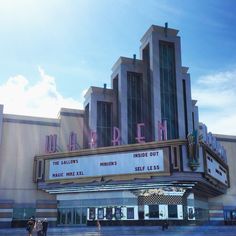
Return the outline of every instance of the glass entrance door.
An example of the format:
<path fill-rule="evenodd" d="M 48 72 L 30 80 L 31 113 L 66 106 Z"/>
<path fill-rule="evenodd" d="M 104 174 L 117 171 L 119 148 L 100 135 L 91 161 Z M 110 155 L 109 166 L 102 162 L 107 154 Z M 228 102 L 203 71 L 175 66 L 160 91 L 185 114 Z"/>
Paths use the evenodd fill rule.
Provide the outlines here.
<path fill-rule="evenodd" d="M 75 208 L 74 211 L 74 224 L 79 225 L 81 224 L 81 208 Z"/>
<path fill-rule="evenodd" d="M 83 207 L 79 208 L 59 208 L 58 211 L 58 225 L 86 225 L 87 221 L 87 208 L 82 208 Z"/>
<path fill-rule="evenodd" d="M 85 225 L 87 222 L 87 208 L 81 208 L 81 225 Z"/>

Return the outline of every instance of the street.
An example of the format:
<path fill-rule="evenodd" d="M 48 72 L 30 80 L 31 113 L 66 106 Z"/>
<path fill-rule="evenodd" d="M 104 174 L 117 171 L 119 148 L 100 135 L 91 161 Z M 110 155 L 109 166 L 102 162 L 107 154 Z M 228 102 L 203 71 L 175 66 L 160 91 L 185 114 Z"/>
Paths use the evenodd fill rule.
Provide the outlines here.
<path fill-rule="evenodd" d="M 236 226 L 171 226 L 168 230 L 162 231 L 161 227 L 156 226 L 150 227 L 144 226 L 136 227 L 138 226 L 132 227 L 123 227 L 102 227 L 100 230 L 95 227 L 73 227 L 59 228 L 61 227 L 53 228 L 49 228 L 48 232 L 48 236 L 54 235 L 55 236 L 65 235 L 68 236 L 114 236 L 112 235 L 119 236 L 130 236 L 134 235 L 147 236 L 151 235 L 166 236 L 170 235 L 173 236 L 211 236 L 215 235 L 220 236 L 236 236 Z M 0 229 L 0 236 L 7 236 L 9 235 L 13 236 L 24 236 L 28 235 L 26 230 L 23 228 L 18 228 L 14 229 L 10 228 L 11 229 Z M 36 232 L 34 232 L 33 236 L 36 236 Z"/>

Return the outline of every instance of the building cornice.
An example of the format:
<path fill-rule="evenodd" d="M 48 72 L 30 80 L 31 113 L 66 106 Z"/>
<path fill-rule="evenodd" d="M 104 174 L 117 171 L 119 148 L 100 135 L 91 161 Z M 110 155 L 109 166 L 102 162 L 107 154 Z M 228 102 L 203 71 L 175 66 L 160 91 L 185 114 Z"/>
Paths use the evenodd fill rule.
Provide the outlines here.
<path fill-rule="evenodd" d="M 166 32 L 167 34 L 173 36 L 177 36 L 177 35 L 179 31 L 180 30 L 178 30 L 171 28 L 166 28 L 161 26 L 153 25 L 146 31 L 146 32 L 143 36 L 140 41 L 142 42 L 140 43 L 144 43 L 147 39 L 153 32 L 157 32 L 164 35 L 166 30 Z"/>

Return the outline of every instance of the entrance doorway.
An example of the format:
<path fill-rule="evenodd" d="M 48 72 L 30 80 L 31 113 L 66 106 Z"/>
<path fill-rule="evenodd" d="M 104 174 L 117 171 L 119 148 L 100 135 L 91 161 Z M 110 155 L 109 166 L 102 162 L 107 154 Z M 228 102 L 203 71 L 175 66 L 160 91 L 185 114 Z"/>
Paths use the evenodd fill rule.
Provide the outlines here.
<path fill-rule="evenodd" d="M 59 208 L 58 211 L 58 225 L 82 225 L 86 225 L 87 221 L 87 208 L 81 207 L 79 208 Z"/>

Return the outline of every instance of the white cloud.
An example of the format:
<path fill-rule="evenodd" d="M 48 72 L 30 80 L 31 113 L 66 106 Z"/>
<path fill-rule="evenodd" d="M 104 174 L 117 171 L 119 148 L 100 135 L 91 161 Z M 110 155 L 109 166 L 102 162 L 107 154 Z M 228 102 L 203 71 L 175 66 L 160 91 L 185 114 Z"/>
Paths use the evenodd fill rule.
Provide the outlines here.
<path fill-rule="evenodd" d="M 200 77 L 197 82 L 193 88 L 193 98 L 198 100 L 199 112 L 201 121 L 206 124 L 211 132 L 215 133 L 232 135 L 236 135 L 236 74 L 236 70 L 230 70 L 204 76 Z"/>
<path fill-rule="evenodd" d="M 47 75 L 43 69 L 39 68 L 40 79 L 35 84 L 31 85 L 28 79 L 21 75 L 14 76 L 9 78 L 5 84 L 0 85 L 0 92 L 1 96 L 0 103 L 4 105 L 4 113 L 13 114 L 25 115 L 47 117 L 56 118 L 61 107 L 71 108 L 78 109 L 82 109 L 83 104 L 70 97 L 64 98 L 57 89 L 56 85 L 56 81 L 54 77 Z"/>

